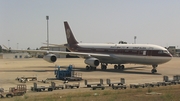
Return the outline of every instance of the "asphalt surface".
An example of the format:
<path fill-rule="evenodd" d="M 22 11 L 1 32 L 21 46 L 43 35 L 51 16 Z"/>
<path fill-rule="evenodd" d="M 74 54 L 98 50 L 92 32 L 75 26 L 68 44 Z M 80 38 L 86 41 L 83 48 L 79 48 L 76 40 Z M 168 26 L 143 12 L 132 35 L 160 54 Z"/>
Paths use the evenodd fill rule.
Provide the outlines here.
<path fill-rule="evenodd" d="M 39 82 L 48 78 L 50 78 L 49 82 L 52 81 L 56 82 L 59 86 L 59 84 L 63 84 L 63 81 L 59 80 L 54 80 L 55 76 L 54 74 L 55 66 L 58 65 L 63 69 L 65 70 L 70 64 L 74 66 L 74 69 L 75 73 L 82 73 L 82 78 L 87 80 L 91 83 L 99 82 L 99 78 L 104 80 L 104 84 L 106 84 L 106 79 L 111 79 L 112 82 L 116 82 L 120 81 L 120 78 L 125 78 L 125 81 L 127 85 L 128 85 L 132 83 L 141 83 L 156 82 L 163 81 L 163 76 L 169 76 L 170 79 L 172 79 L 174 75 L 180 75 L 180 58 L 174 58 L 169 62 L 162 64 L 157 67 L 157 73 L 153 74 L 151 72 L 152 66 L 147 65 L 131 64 L 124 64 L 125 66 L 125 70 L 121 71 L 122 70 L 114 70 L 114 65 L 109 64 L 107 68 L 107 70 L 101 70 L 99 65 L 96 71 L 89 71 L 85 70 L 86 64 L 84 64 L 84 59 L 76 58 L 70 58 L 58 59 L 56 63 L 49 63 L 43 60 L 43 59 L 31 58 L 29 58 L 25 59 L 0 59 L 0 89 L 1 87 L 7 90 L 11 87 L 15 87 L 17 85 L 15 84 L 20 84 L 19 82 L 15 80 L 17 77 L 21 77 L 26 76 L 24 77 L 33 76 L 37 76 Z M 31 81 L 26 83 L 29 90 L 31 86 L 33 86 L 33 82 Z M 80 87 L 82 88 L 87 87 L 84 85 L 84 81 L 80 81 Z M 39 87 L 40 86 L 48 86 L 51 84 L 46 84 L 38 82 Z M 74 89 L 70 91 L 76 91 L 76 89 Z M 81 89 L 82 90 L 84 91 L 88 89 Z M 70 84 L 76 82 L 69 82 Z"/>

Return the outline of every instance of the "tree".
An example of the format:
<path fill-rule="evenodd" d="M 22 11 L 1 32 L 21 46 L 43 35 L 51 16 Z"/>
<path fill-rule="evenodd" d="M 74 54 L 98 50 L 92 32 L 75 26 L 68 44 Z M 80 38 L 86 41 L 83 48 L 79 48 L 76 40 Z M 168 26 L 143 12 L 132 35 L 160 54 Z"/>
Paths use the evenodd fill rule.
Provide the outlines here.
<path fill-rule="evenodd" d="M 121 41 L 119 41 L 119 44 L 127 44 L 127 42 Z"/>
<path fill-rule="evenodd" d="M 2 46 L 0 44 L 0 54 L 2 51 Z"/>

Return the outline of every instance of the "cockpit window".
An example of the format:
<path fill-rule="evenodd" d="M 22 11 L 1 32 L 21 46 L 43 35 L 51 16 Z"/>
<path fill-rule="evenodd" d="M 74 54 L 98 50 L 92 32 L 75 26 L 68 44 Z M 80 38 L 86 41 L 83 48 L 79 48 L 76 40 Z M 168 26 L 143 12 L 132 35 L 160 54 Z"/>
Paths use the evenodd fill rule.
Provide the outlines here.
<path fill-rule="evenodd" d="M 166 50 L 163 50 L 163 53 L 170 53 Z"/>
<path fill-rule="evenodd" d="M 166 53 L 170 53 L 166 50 L 159 50 L 158 53 L 159 54 Z"/>

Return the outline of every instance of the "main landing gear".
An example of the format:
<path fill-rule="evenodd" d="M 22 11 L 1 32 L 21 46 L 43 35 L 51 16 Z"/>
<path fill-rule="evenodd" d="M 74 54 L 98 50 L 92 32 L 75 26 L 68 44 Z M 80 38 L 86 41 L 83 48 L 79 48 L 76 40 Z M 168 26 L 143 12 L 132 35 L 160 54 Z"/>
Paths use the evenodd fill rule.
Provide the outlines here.
<path fill-rule="evenodd" d="M 86 69 L 87 70 L 96 70 L 96 67 L 88 66 L 87 64 Z"/>
<path fill-rule="evenodd" d="M 117 64 L 119 65 L 114 65 L 114 69 L 124 70 L 125 66 L 123 65 Z"/>
<path fill-rule="evenodd" d="M 156 68 L 157 68 L 158 65 L 152 65 L 153 69 L 151 71 L 153 74 L 157 72 Z"/>
<path fill-rule="evenodd" d="M 101 70 L 106 70 L 107 69 L 107 65 L 109 64 L 106 63 L 101 63 Z M 95 67 L 88 65 L 86 66 L 86 70 L 96 70 L 96 67 Z"/>
<path fill-rule="evenodd" d="M 107 65 L 109 64 L 106 63 L 101 63 L 101 70 L 106 70 L 107 69 Z"/>
<path fill-rule="evenodd" d="M 114 69 L 124 70 L 125 66 L 123 65 L 117 64 L 119 65 L 114 65 Z M 107 69 L 107 65 L 109 64 L 106 63 L 101 63 L 101 70 L 106 70 Z M 90 66 L 91 65 L 87 65 L 86 68 L 86 70 L 96 70 L 96 67 Z"/>

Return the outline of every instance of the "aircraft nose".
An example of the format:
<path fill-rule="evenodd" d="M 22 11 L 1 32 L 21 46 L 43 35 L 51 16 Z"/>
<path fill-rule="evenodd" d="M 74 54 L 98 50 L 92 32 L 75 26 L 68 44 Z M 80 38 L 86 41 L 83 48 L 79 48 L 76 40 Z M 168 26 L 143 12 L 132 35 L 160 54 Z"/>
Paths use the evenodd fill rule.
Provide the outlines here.
<path fill-rule="evenodd" d="M 169 56 L 172 58 L 173 57 L 171 53 L 169 53 Z"/>
<path fill-rule="evenodd" d="M 168 59 L 171 60 L 173 56 L 172 55 L 170 52 L 169 54 L 168 54 L 170 58 Z"/>

